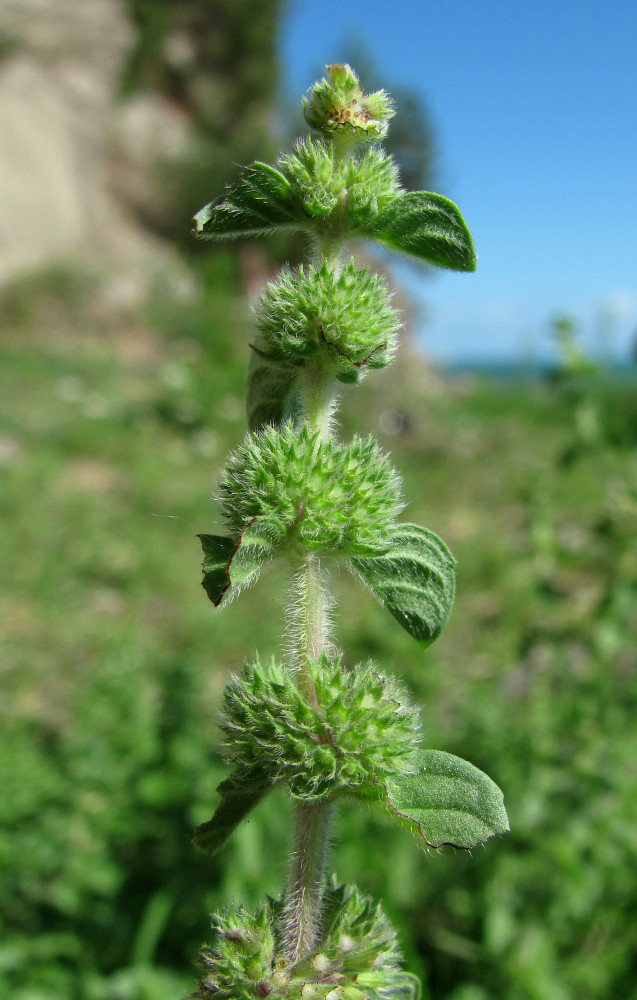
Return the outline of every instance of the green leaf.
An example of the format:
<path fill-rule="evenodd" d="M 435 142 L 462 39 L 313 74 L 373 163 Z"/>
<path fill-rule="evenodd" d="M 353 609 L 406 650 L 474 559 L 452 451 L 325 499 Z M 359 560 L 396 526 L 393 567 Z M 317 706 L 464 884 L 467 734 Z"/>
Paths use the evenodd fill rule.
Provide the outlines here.
<path fill-rule="evenodd" d="M 452 608 L 455 592 L 455 560 L 444 542 L 432 532 L 415 524 L 398 524 L 388 530 L 390 546 L 386 552 L 367 558 L 353 558 L 350 565 L 409 634 L 426 646 L 430 645 L 439 635 L 447 621 Z"/>
<path fill-rule="evenodd" d="M 436 848 L 447 845 L 468 850 L 495 835 L 508 832 L 509 824 L 501 790 L 486 774 L 465 760 L 443 751 L 424 750 L 416 753 L 416 774 L 390 776 L 383 782 L 361 791 L 360 796 L 404 827 L 426 846 Z"/>
<path fill-rule="evenodd" d="M 223 196 L 205 206 L 194 217 L 194 231 L 201 239 L 222 240 L 263 234 L 291 223 L 298 219 L 298 209 L 292 196 L 290 183 L 277 169 L 260 162 L 254 162 L 244 170 L 238 182 Z"/>
<path fill-rule="evenodd" d="M 236 542 L 227 537 L 203 534 L 199 535 L 204 553 L 203 570 L 204 574 L 203 587 L 214 605 L 218 606 L 230 590 L 230 597 L 234 596 L 242 586 L 249 585 L 255 581 L 264 563 L 273 556 L 285 537 L 285 528 L 277 518 L 270 516 L 261 516 L 250 521 L 240 533 Z"/>
<path fill-rule="evenodd" d="M 444 196 L 427 192 L 408 192 L 397 196 L 366 227 L 365 233 L 391 248 L 423 259 L 440 267 L 461 271 L 474 271 L 476 267 L 476 256 L 472 236 L 457 206 Z"/>
<path fill-rule="evenodd" d="M 294 369 L 270 362 L 253 349 L 248 376 L 246 404 L 249 430 L 257 431 L 267 424 L 280 425 L 290 416 L 290 400 L 297 373 Z"/>
<path fill-rule="evenodd" d="M 203 569 L 204 575 L 203 586 L 214 605 L 218 606 L 229 585 L 228 567 L 235 548 L 235 543 L 232 539 L 225 536 L 220 536 L 205 534 L 198 535 L 201 542 L 204 554 Z"/>
<path fill-rule="evenodd" d="M 236 828 L 272 789 L 273 785 L 262 772 L 256 770 L 250 773 L 240 773 L 235 771 L 217 787 L 217 791 L 223 796 L 211 819 L 195 828 L 193 842 L 197 848 L 210 854 L 214 854 L 224 845 Z"/>

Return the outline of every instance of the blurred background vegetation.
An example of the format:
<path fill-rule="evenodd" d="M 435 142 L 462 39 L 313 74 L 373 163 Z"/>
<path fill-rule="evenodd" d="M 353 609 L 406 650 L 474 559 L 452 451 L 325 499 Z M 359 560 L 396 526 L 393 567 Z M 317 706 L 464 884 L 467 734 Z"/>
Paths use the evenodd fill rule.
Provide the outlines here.
<path fill-rule="evenodd" d="M 215 511 L 208 497 L 225 454 L 243 437 L 250 299 L 281 259 L 296 259 L 301 247 L 285 242 L 213 250 L 190 245 L 185 221 L 250 159 L 272 157 L 282 141 L 275 115 L 277 26 L 282 0 L 129 0 L 125 5 L 103 0 L 79 9 L 67 0 L 24 4 L 1 0 L 3 117 L 16 171 L 4 185 L 28 226 L 2 244 L 0 407 L 2 684 L 0 742 L 0 996 L 18 1000 L 174 1000 L 191 989 L 195 951 L 208 932 L 208 912 L 231 900 L 252 904 L 281 887 L 290 814 L 283 798 L 268 801 L 217 859 L 194 853 L 191 828 L 210 816 L 224 768 L 216 750 L 216 709 L 225 679 L 257 645 L 263 655 L 277 651 L 286 577 L 276 568 L 239 602 L 216 614 L 200 589 L 198 532 L 215 530 Z M 350 662 L 369 657 L 403 676 L 422 705 L 428 744 L 466 757 L 485 769 L 505 790 L 513 833 L 470 854 L 423 854 L 404 834 L 353 808 L 342 808 L 331 864 L 341 877 L 382 898 L 403 939 L 408 964 L 422 976 L 424 1000 L 622 1000 L 637 996 L 636 860 L 637 658 L 637 392 L 630 372 L 620 378 L 584 357 L 570 317 L 557 316 L 553 330 L 562 361 L 544 378 L 520 371 L 504 379 L 443 376 L 420 355 L 407 330 L 398 362 L 343 398 L 343 435 L 367 428 L 377 434 L 404 476 L 409 517 L 438 531 L 458 557 L 459 593 L 451 624 L 426 655 L 347 578 L 338 578 L 338 636 Z M 399 129 L 395 151 L 417 187 L 435 168 L 431 128 L 414 97 L 414 129 Z M 48 95 L 46 108 L 33 98 L 40 83 Z"/>

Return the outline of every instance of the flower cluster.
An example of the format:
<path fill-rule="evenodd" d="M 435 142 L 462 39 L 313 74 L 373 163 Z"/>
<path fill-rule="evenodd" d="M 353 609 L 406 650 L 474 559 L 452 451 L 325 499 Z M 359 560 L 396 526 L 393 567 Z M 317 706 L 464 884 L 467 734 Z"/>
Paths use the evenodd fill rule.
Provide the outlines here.
<path fill-rule="evenodd" d="M 260 355 L 277 364 L 301 366 L 317 358 L 323 370 L 346 382 L 358 382 L 366 368 L 375 369 L 384 367 L 389 363 L 396 349 L 396 336 L 399 325 L 398 313 L 390 306 L 390 296 L 383 278 L 366 268 L 358 270 L 351 259 L 338 274 L 325 265 L 319 268 L 300 266 L 297 271 L 284 270 L 276 281 L 271 282 L 256 307 L 256 321 L 260 336 L 255 348 Z"/>
<path fill-rule="evenodd" d="M 411 773 L 412 757 L 419 743 L 419 718 L 406 693 L 394 679 L 380 675 L 372 663 L 345 672 L 338 658 L 332 661 L 324 653 L 318 662 L 309 664 L 316 695 L 315 706 L 296 687 L 290 673 L 276 663 L 248 665 L 226 685 L 220 724 L 223 736 L 223 750 L 234 767 L 237 780 L 258 770 L 267 775 L 273 783 L 285 782 L 294 798 L 315 800 L 397 774 Z"/>
<path fill-rule="evenodd" d="M 274 516 L 287 530 L 289 543 L 305 550 L 337 549 L 350 554 L 374 554 L 386 549 L 388 528 L 393 525 L 402 505 L 399 478 L 373 438 L 356 438 L 344 446 L 331 438 L 324 440 L 303 426 L 298 435 L 289 422 L 280 429 L 268 426 L 261 432 L 249 434 L 228 462 L 219 485 L 218 495 L 222 514 L 231 533 L 237 536 L 250 521 L 261 516 Z"/>
<path fill-rule="evenodd" d="M 252 1000 L 269 997 L 273 1000 L 367 1000 L 386 1000 L 390 996 L 399 1000 L 415 1000 L 418 988 L 416 978 L 402 970 L 395 932 L 382 909 L 353 887 L 334 883 L 325 892 L 321 933 L 315 949 L 292 967 L 276 955 L 282 936 L 282 902 L 272 899 L 253 916 L 241 908 L 232 908 L 212 917 L 213 943 L 201 949 L 198 960 L 204 975 L 192 1000 Z"/>
<path fill-rule="evenodd" d="M 363 155 L 342 160 L 337 157 L 331 143 L 306 137 L 297 142 L 293 152 L 280 158 L 278 162 L 282 177 L 289 183 L 291 204 L 297 205 L 304 215 L 316 223 L 326 222 L 334 231 L 363 229 L 402 192 L 398 169 L 392 158 L 381 150 L 369 148 Z"/>

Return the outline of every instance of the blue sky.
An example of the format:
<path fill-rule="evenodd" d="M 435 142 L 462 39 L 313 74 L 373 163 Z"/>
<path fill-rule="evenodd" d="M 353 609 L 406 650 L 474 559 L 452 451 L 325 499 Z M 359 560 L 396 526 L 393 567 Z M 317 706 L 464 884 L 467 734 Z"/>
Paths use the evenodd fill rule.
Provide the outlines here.
<path fill-rule="evenodd" d="M 285 95 L 301 95 L 331 61 L 349 61 L 353 38 L 368 52 L 390 91 L 392 83 L 410 86 L 424 96 L 436 129 L 439 164 L 438 190 L 458 203 L 475 237 L 480 262 L 474 275 L 437 272 L 434 280 L 408 278 L 410 290 L 428 317 L 419 334 L 426 349 L 442 360 L 544 358 L 551 355 L 550 319 L 565 311 L 578 321 L 584 346 L 627 359 L 637 334 L 637 85 L 635 75 L 637 44 L 637 0 L 526 0 L 438 0 L 437 4 L 407 0 L 290 0 L 280 39 Z"/>

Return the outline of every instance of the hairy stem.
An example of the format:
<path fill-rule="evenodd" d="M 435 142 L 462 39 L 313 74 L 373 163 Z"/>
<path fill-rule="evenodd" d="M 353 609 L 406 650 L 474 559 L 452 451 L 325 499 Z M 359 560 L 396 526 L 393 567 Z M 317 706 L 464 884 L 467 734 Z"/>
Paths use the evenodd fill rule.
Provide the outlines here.
<path fill-rule="evenodd" d="M 332 808 L 329 803 L 303 803 L 296 806 L 294 840 L 288 884 L 285 897 L 283 957 L 292 965 L 311 951 L 315 944 L 320 917 L 323 888 L 325 856 Z M 318 703 L 309 661 L 317 661 L 329 642 L 329 611 L 332 602 L 327 588 L 325 572 L 316 554 L 306 553 L 293 578 L 287 612 L 287 626 L 298 687 L 318 710 Z M 305 423 L 322 441 L 330 436 L 335 405 L 334 379 L 319 364 L 306 368 L 299 382 L 299 424 Z M 339 271 L 343 241 L 339 234 L 335 234 L 329 238 L 317 239 L 312 258 L 316 266 L 326 263 L 332 270 Z"/>
<path fill-rule="evenodd" d="M 299 407 L 299 424 L 305 423 L 311 431 L 318 432 L 320 439 L 325 440 L 331 433 L 335 406 L 335 380 L 318 362 L 307 366 L 299 376 L 298 385 Z M 331 236 L 316 237 L 312 255 L 312 263 L 318 268 L 324 263 L 334 272 L 340 272 L 343 241 L 339 233 Z"/>
<path fill-rule="evenodd" d="M 283 957 L 293 965 L 311 951 L 315 945 L 320 915 L 323 884 L 323 875 L 331 809 L 331 805 L 303 803 L 296 806 L 294 847 L 291 859 L 291 866 L 283 917 L 283 925 L 285 929 L 285 939 L 283 947 Z"/>
<path fill-rule="evenodd" d="M 285 929 L 283 957 L 292 965 L 314 948 L 320 918 L 326 848 L 331 810 L 330 803 L 304 803 L 296 805 L 294 840 L 289 878 L 285 897 L 283 925 Z M 326 574 L 316 554 L 306 553 L 293 576 L 287 611 L 287 626 L 298 687 L 318 710 L 318 703 L 309 661 L 316 662 L 329 642 L 329 611 L 331 602 L 326 583 Z M 313 432 L 318 432 L 320 440 L 330 435 L 333 406 L 332 381 L 318 368 L 308 372 L 300 391 L 302 418 Z"/>
<path fill-rule="evenodd" d="M 296 805 L 294 841 L 289 879 L 285 898 L 284 915 L 285 939 L 283 943 L 283 956 L 291 965 L 311 951 L 315 943 L 320 914 L 323 883 L 323 873 L 331 809 L 330 803 L 305 803 Z M 308 553 L 293 577 L 288 612 L 288 628 L 291 640 L 291 650 L 299 688 L 318 709 L 318 703 L 309 661 L 316 661 L 329 641 L 329 600 L 324 572 L 316 555 Z"/>
<path fill-rule="evenodd" d="M 325 440 L 331 433 L 335 406 L 334 391 L 334 380 L 325 374 L 320 367 L 308 366 L 299 379 L 298 389 L 300 409 L 300 424 L 305 423 L 311 431 L 318 432 L 320 440 Z"/>
<path fill-rule="evenodd" d="M 317 661 L 322 651 L 329 645 L 330 637 L 329 609 L 332 603 L 326 588 L 325 572 L 316 555 L 308 553 L 297 568 L 292 579 L 287 614 L 287 629 L 290 642 L 290 651 L 299 689 L 318 708 L 312 675 L 309 668 L 309 660 Z"/>

